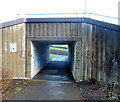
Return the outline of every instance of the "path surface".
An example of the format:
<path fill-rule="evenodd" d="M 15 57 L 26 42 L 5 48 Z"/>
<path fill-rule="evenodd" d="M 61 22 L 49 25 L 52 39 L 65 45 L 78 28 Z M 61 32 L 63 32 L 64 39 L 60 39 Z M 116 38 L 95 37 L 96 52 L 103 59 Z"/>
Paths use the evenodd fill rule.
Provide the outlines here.
<path fill-rule="evenodd" d="M 68 61 L 51 61 L 43 70 L 34 77 L 27 88 L 26 88 L 15 96 L 10 99 L 13 100 L 80 100 L 81 98 L 77 95 L 77 91 L 79 91 L 74 87 L 76 86 L 72 83 L 73 79 L 70 72 L 67 62 Z"/>
<path fill-rule="evenodd" d="M 81 99 L 77 94 L 75 87 L 73 83 L 69 83 L 55 82 L 44 82 L 35 81 L 31 82 L 29 86 L 18 94 L 17 95 L 17 96 L 12 97 L 11 100 L 79 100 Z"/>
<path fill-rule="evenodd" d="M 66 56 L 57 56 L 53 58 L 52 61 L 66 61 Z"/>

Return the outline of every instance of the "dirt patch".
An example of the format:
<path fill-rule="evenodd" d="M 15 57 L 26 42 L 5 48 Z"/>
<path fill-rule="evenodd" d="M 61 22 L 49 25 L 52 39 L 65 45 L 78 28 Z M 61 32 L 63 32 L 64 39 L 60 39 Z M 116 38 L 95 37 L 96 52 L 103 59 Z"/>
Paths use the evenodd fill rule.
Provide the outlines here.
<path fill-rule="evenodd" d="M 119 100 L 119 95 L 117 94 L 119 90 L 120 92 L 120 90 L 116 89 L 116 87 L 115 85 L 113 92 L 112 90 L 112 96 L 107 97 L 106 94 L 106 90 L 107 92 L 106 87 L 105 85 L 100 85 L 102 86 L 97 89 L 98 85 L 98 83 L 96 84 L 91 84 L 87 82 L 78 82 L 80 83 L 75 83 L 76 87 L 78 91 L 78 93 L 77 94 L 81 96 L 83 100 L 117 100 L 115 101 Z M 108 93 L 110 94 L 111 92 L 109 91 Z"/>
<path fill-rule="evenodd" d="M 2 96 L 3 101 L 4 100 L 8 99 L 13 96 L 20 92 L 21 91 L 29 85 L 28 83 L 30 83 L 30 80 L 22 79 L 15 79 L 11 80 L 11 82 L 9 84 L 9 88 L 8 86 L 7 90 L 4 91 L 3 89 Z M 3 86 L 4 86 L 4 85 L 3 84 Z"/>

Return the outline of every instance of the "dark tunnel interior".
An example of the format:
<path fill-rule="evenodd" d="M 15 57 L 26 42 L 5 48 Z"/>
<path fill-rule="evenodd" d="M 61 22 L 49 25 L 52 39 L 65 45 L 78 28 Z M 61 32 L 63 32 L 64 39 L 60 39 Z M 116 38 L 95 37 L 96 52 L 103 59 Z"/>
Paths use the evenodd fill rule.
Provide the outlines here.
<path fill-rule="evenodd" d="M 73 81 L 74 79 L 73 73 L 75 69 L 74 67 L 75 57 L 75 42 L 47 42 L 33 41 L 32 44 L 31 50 L 32 58 L 31 62 L 32 66 L 32 71 L 31 73 L 33 77 L 33 79 L 47 80 L 64 81 Z M 57 55 L 53 55 L 57 53 L 59 55 L 55 56 Z"/>

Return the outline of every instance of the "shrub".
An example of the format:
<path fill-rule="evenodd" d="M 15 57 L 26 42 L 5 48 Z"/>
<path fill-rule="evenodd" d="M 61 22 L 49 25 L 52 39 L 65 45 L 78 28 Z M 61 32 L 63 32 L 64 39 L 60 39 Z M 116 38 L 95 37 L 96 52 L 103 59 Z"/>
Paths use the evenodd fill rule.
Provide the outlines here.
<path fill-rule="evenodd" d="M 1 84 L 0 88 L 2 89 L 0 89 L 2 93 L 3 93 L 8 90 L 9 87 L 12 80 L 11 79 L 11 74 L 9 70 L 5 70 L 5 68 L 3 68 L 2 73 L 2 77 Z"/>

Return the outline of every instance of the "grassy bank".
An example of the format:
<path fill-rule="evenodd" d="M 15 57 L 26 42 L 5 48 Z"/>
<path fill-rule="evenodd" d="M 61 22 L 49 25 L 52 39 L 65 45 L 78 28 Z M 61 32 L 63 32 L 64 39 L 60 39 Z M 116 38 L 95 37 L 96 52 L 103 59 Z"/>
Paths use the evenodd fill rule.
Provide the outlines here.
<path fill-rule="evenodd" d="M 68 45 L 52 45 L 50 48 L 50 50 L 53 50 L 66 51 L 67 53 L 68 49 Z M 66 55 L 61 55 L 58 53 L 59 54 L 54 53 L 56 54 L 53 53 L 51 54 L 50 55 L 50 59 L 52 59 L 58 56 L 64 56 Z M 68 59 L 68 56 L 66 56 L 66 59 Z M 61 48 L 62 47 L 64 48 Z"/>

